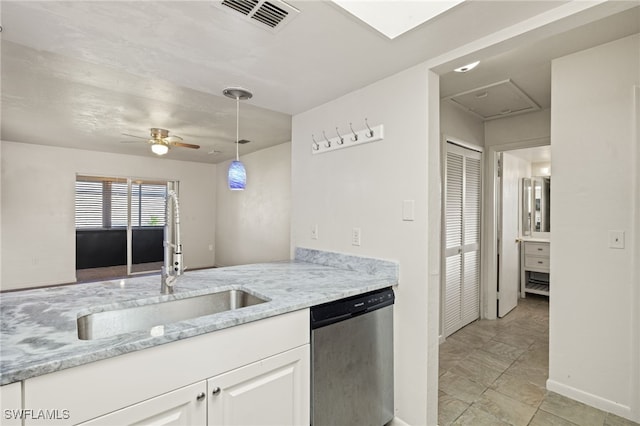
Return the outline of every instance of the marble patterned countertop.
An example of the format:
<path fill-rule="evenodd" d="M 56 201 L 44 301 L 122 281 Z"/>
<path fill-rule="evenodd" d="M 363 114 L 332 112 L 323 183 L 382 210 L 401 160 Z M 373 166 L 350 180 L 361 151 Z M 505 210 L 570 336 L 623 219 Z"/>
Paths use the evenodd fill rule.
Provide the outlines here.
<path fill-rule="evenodd" d="M 296 248 L 295 260 L 192 271 L 188 271 L 178 279 L 173 295 L 160 295 L 160 280 L 158 275 L 84 284 L 19 291 L 0 294 L 0 385 L 7 384 L 166 343 L 301 309 L 397 284 L 399 268 L 396 262 L 301 248 Z M 134 332 L 93 340 L 79 340 L 77 333 L 77 318 L 88 313 L 196 296 L 230 289 L 242 289 L 268 300 L 266 303 L 165 325 L 163 335 L 151 336 L 148 330 Z"/>

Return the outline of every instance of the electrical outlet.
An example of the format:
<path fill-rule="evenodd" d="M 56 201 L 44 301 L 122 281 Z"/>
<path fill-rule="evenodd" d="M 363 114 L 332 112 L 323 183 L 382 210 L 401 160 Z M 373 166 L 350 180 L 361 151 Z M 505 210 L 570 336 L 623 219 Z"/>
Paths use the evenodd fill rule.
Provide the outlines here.
<path fill-rule="evenodd" d="M 356 246 L 360 246 L 361 244 L 361 229 L 359 228 L 353 228 L 352 231 L 352 245 Z"/>
<path fill-rule="evenodd" d="M 311 238 L 315 240 L 319 239 L 318 238 L 318 226 L 317 224 L 313 224 L 311 228 Z"/>

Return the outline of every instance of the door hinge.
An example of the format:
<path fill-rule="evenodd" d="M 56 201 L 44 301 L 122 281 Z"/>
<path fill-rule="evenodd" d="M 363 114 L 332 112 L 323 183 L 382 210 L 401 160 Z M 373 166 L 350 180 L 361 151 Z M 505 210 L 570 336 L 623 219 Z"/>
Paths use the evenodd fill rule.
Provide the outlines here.
<path fill-rule="evenodd" d="M 497 294 L 497 300 L 500 300 L 500 292 L 499 291 L 495 294 Z"/>

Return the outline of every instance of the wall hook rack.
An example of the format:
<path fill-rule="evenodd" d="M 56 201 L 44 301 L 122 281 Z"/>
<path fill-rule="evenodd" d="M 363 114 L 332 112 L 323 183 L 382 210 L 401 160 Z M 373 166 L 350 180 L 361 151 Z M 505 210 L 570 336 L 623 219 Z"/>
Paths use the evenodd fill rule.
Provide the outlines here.
<path fill-rule="evenodd" d="M 353 125 L 350 121 L 349 126 L 353 136 L 346 138 L 340 135 L 339 126 L 336 126 L 336 137 L 328 138 L 324 129 L 322 132 L 325 142 L 321 144 L 316 141 L 314 135 L 312 135 L 312 154 L 318 154 L 358 145 L 365 143 L 380 141 L 384 139 L 383 129 L 383 125 L 370 126 L 366 117 L 365 120 L 365 127 L 357 131 L 353 129 Z"/>

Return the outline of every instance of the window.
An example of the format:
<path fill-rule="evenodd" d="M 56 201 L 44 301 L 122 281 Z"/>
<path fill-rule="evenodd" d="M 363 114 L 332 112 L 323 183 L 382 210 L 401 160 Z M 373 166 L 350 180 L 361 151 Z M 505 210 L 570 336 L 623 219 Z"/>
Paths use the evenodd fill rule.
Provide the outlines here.
<path fill-rule="evenodd" d="M 128 183 L 126 179 L 78 176 L 76 180 L 76 229 L 99 228 L 127 228 Z M 166 187 L 165 183 L 135 180 L 137 181 L 131 183 L 131 223 L 133 227 L 154 227 L 165 226 L 165 205 Z"/>

